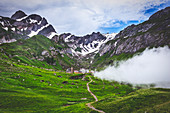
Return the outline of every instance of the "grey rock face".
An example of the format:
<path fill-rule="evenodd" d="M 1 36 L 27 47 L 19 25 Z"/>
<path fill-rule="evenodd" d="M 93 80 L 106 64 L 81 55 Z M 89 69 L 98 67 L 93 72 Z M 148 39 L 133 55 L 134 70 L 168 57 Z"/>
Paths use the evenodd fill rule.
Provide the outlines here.
<path fill-rule="evenodd" d="M 11 18 L 5 17 L 0 16 L 0 28 L 4 29 L 4 32 L 0 33 L 0 39 L 3 37 L 10 42 L 10 40 L 15 39 L 15 40 L 22 39 L 26 39 L 33 36 L 34 35 L 43 35 L 50 38 L 55 37 L 53 36 L 57 35 L 55 30 L 52 25 L 48 24 L 47 20 L 46 19 L 41 17 L 41 16 L 36 14 L 32 14 L 27 16 L 24 12 L 19 10 L 14 14 L 13 14 Z M 2 42 L 0 43 L 7 43 L 4 41 L 5 42 L 0 41 Z M 54 33 L 53 34 L 53 35 L 50 34 Z"/>
<path fill-rule="evenodd" d="M 27 16 L 23 11 L 19 10 L 20 11 L 14 12 L 16 13 L 12 15 L 11 18 L 12 19 L 19 19 L 23 17 Z"/>
<path fill-rule="evenodd" d="M 74 56 L 83 57 L 87 57 L 94 56 L 100 47 L 102 43 L 106 43 L 107 41 L 106 42 L 107 37 L 106 37 L 99 32 L 96 33 L 92 32 L 94 33 L 84 36 L 76 36 L 69 33 L 65 33 L 58 36 L 59 37 L 55 37 L 51 40 L 53 40 L 58 43 L 59 42 L 62 46 L 62 44 L 66 44 L 70 49 L 71 50 L 66 52 Z"/>
<path fill-rule="evenodd" d="M 106 44 L 100 49 L 99 54 L 102 55 L 108 52 L 109 52 L 111 56 L 116 55 L 123 53 L 135 53 L 135 52 L 140 50 L 141 49 L 149 47 L 157 47 L 167 45 L 169 46 L 170 44 L 170 7 L 169 7 L 152 15 L 149 20 L 142 23 L 138 25 L 133 25 L 129 26 L 123 30 L 118 33 L 114 39 L 108 42 L 110 44 Z M 115 47 L 115 42 L 117 43 Z M 109 51 L 112 50 L 111 52 Z"/>
<path fill-rule="evenodd" d="M 170 46 L 170 7 L 169 7 L 154 14 L 146 21 L 140 24 L 136 25 L 132 25 L 119 32 L 114 38 L 110 38 L 104 35 L 99 32 L 83 36 L 76 36 L 69 33 L 64 33 L 60 35 L 56 35 L 52 36 L 52 40 L 57 43 L 58 49 L 55 49 L 52 47 L 49 48 L 50 51 L 42 51 L 42 57 L 39 58 L 40 61 L 45 60 L 45 57 L 51 57 L 56 56 L 61 53 L 62 58 L 64 53 L 71 58 L 77 59 L 77 65 L 82 65 L 89 66 L 92 65 L 91 60 L 94 64 L 95 62 L 94 58 L 98 57 L 102 57 L 104 54 L 108 56 L 103 58 L 111 57 L 114 55 L 118 55 L 124 53 L 128 53 L 132 54 L 148 47 L 157 47 L 166 45 Z M 0 32 L 0 43 L 9 42 L 15 41 L 19 39 L 26 39 L 30 37 L 30 34 L 38 34 L 43 35 L 48 37 L 52 33 L 56 33 L 56 32 L 52 25 L 48 24 L 47 20 L 38 15 L 33 14 L 27 16 L 23 11 L 17 11 L 11 18 L 1 17 L 0 15 L 0 26 L 3 32 Z"/>
<path fill-rule="evenodd" d="M 55 32 L 55 30 L 52 25 L 48 25 L 50 26 L 46 27 L 39 32 L 38 35 L 41 35 L 48 36 L 48 34 L 52 33 L 50 32 Z"/>
<path fill-rule="evenodd" d="M 168 18 L 170 14 L 170 7 L 166 7 L 166 8 L 157 12 L 150 17 L 149 20 L 160 19 L 162 18 L 163 15 L 166 19 L 166 16 Z"/>

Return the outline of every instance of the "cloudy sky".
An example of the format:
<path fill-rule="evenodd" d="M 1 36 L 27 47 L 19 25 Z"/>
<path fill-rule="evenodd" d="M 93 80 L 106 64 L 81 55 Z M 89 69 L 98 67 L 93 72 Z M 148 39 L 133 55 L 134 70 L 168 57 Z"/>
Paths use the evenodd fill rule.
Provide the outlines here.
<path fill-rule="evenodd" d="M 50 24 L 51 24 L 55 27 L 56 31 L 60 34 L 64 32 L 69 32 L 76 35 L 83 35 L 99 31 L 103 33 L 108 33 L 118 32 L 127 26 L 131 24 L 136 24 L 144 21 L 148 19 L 150 15 L 151 15 L 155 12 L 168 6 L 170 6 L 170 0 L 0 0 L 0 15 L 9 17 L 18 10 L 22 10 L 23 11 L 27 14 L 38 14 L 46 18 Z"/>

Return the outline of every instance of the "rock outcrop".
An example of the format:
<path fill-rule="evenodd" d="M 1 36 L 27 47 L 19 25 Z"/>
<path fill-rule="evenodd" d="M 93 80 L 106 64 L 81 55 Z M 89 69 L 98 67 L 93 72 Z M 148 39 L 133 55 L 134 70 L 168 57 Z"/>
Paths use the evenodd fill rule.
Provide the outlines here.
<path fill-rule="evenodd" d="M 170 7 L 168 7 L 152 15 L 149 19 L 149 20 L 137 25 L 133 25 L 129 26 L 116 35 L 114 39 L 110 41 L 101 47 L 99 52 L 101 56 L 106 53 L 108 52 L 111 53 L 111 56 L 116 55 L 123 53 L 134 53 L 139 50 L 144 48 L 151 47 L 157 47 L 166 45 L 170 45 Z M 113 51 L 110 51 L 111 50 Z"/>
<path fill-rule="evenodd" d="M 27 15 L 22 11 L 19 10 L 14 14 L 10 17 L 12 18 L 4 17 L 0 16 L 0 43 L 14 42 L 12 41 L 16 40 L 15 41 L 19 39 L 27 39 L 35 35 L 43 35 L 51 39 L 52 38 L 57 34 L 55 30 L 52 25 L 49 24 L 46 19 L 42 17 L 39 15 L 35 14 Z"/>

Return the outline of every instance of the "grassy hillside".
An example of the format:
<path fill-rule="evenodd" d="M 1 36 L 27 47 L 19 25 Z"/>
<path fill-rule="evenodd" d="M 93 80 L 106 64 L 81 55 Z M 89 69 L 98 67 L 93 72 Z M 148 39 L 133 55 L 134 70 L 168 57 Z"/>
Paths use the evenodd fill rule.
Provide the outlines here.
<path fill-rule="evenodd" d="M 170 111 L 170 89 L 163 89 L 157 88 L 158 89 L 153 88 L 155 89 L 141 89 L 135 92 L 133 92 L 123 97 L 118 97 L 118 98 L 114 96 L 112 97 L 107 98 L 99 101 L 93 105 L 98 109 L 100 109 L 106 112 L 107 113 L 115 112 L 118 113 L 133 113 L 131 112 L 140 113 L 145 113 L 143 112 L 152 113 L 169 113 Z"/>
<path fill-rule="evenodd" d="M 33 65 L 38 67 L 51 68 L 59 70 L 65 69 L 71 66 L 72 65 L 74 65 L 75 60 L 68 57 L 68 56 L 64 54 L 60 54 L 59 50 L 60 51 L 65 49 L 65 47 L 57 44 L 49 39 L 41 35 L 36 35 L 38 36 L 33 36 L 32 38 L 25 40 L 19 40 L 16 42 L 11 43 L 7 43 L 0 45 L 1 55 L 1 56 L 5 55 L 7 60 L 8 59 L 19 63 L 23 63 L 29 65 Z M 44 55 L 43 53 L 44 51 Z"/>
<path fill-rule="evenodd" d="M 110 53 L 107 53 L 102 56 L 99 56 L 99 54 L 96 55 L 94 59 L 93 64 L 91 66 L 92 69 L 97 69 L 98 71 L 103 70 L 108 66 L 111 65 L 118 65 L 116 64 L 120 61 L 126 60 L 133 57 L 135 54 L 125 53 L 123 53 L 119 55 L 114 55 L 111 57 L 110 58 Z M 138 53 L 139 52 L 135 53 L 138 54 Z"/>
<path fill-rule="evenodd" d="M 93 104 L 94 107 L 107 113 L 117 112 L 119 113 L 126 112 L 145 112 L 145 111 L 153 113 L 168 112 L 170 111 L 169 105 L 170 105 L 170 89 L 139 89 L 141 90 L 134 89 L 129 85 L 121 84 L 117 82 L 113 81 L 102 80 L 92 76 L 90 74 L 86 74 L 86 76 L 82 74 L 71 74 L 63 72 L 58 72 L 47 69 L 38 68 L 30 66 L 23 65 L 12 62 L 7 59 L 0 58 L 0 111 L 2 113 L 21 113 L 40 112 L 61 113 L 65 112 L 80 113 L 78 112 L 87 113 L 96 113 L 85 105 L 86 103 L 93 102 L 94 99 L 87 90 L 86 84 L 90 81 L 89 76 L 93 79 L 93 82 L 89 84 L 91 91 L 96 95 L 99 100 L 98 102 Z M 81 78 L 84 77 L 84 79 Z"/>
<path fill-rule="evenodd" d="M 61 113 L 66 112 L 72 112 L 77 113 L 81 112 L 85 113 L 90 112 L 94 112 L 86 106 L 86 103 L 94 101 L 94 99 L 87 90 L 86 84 L 89 80 L 88 76 L 92 75 L 87 75 L 82 81 L 83 74 L 70 74 L 63 72 L 59 72 L 53 71 L 49 69 L 41 68 L 30 66 L 23 65 L 19 63 L 11 61 L 4 54 L 0 59 L 0 74 L 1 72 L 0 79 L 0 112 L 4 113 L 35 112 L 51 112 L 49 113 L 57 112 Z M 95 81 L 90 84 L 90 88 L 99 99 L 104 99 L 109 96 L 117 95 L 118 97 L 123 96 L 134 90 L 130 86 L 124 85 L 119 85 L 119 83 L 115 82 L 104 81 L 96 78 L 92 76 L 91 78 Z M 115 87 L 120 87 L 116 90 Z M 80 77 L 74 77 L 78 75 Z"/>
<path fill-rule="evenodd" d="M 16 42 L 8 44 L 4 44 L 0 45 L 0 108 L 0 112 L 5 113 L 27 113 L 34 112 L 39 113 L 43 112 L 58 113 L 63 113 L 67 112 L 76 113 L 97 113 L 91 109 L 87 107 L 87 103 L 96 101 L 88 91 L 86 84 L 90 81 L 89 76 L 92 78 L 93 82 L 89 84 L 91 90 L 97 97 L 99 101 L 93 104 L 94 107 L 98 109 L 109 113 L 116 112 L 155 112 L 169 112 L 170 98 L 170 90 L 160 89 L 141 89 L 139 90 L 131 88 L 133 87 L 129 84 L 125 84 L 112 81 L 102 80 L 93 76 L 90 74 L 72 74 L 66 73 L 62 70 L 74 64 L 75 60 L 70 58 L 65 54 L 59 54 L 58 49 L 62 51 L 65 47 L 55 43 L 43 36 L 35 36 L 27 40 L 20 40 Z M 113 56 L 113 59 L 121 60 L 127 58 L 125 54 L 118 56 Z M 42 57 L 45 59 L 43 61 L 37 60 Z M 41 55 L 44 50 L 46 53 L 45 55 Z M 104 58 L 100 59 L 104 61 Z M 108 61 L 112 59 L 110 57 Z"/>

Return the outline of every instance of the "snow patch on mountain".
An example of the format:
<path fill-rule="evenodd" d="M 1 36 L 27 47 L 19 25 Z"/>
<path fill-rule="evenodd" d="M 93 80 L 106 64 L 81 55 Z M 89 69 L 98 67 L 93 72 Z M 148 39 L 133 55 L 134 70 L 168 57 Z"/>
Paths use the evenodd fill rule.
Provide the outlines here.
<path fill-rule="evenodd" d="M 51 24 L 48 24 L 47 20 L 43 17 L 40 17 L 42 16 L 35 14 L 27 15 L 22 11 L 20 10 L 11 16 L 11 18 L 5 17 L 0 16 L 0 24 L 1 24 L 3 29 L 12 33 L 17 34 L 16 37 L 9 37 L 11 38 L 9 39 L 14 39 L 13 38 L 17 40 L 20 39 L 27 39 L 35 35 L 43 35 L 50 39 L 51 39 L 55 36 L 58 35 L 57 33 Z M 10 38 L 5 34 L 1 34 L 4 36 Z M 5 44 L 7 42 L 3 40 L 2 40 Z M 22 35 L 23 37 L 19 36 Z"/>
<path fill-rule="evenodd" d="M 16 21 L 21 21 L 27 18 L 29 16 L 26 16 L 19 19 L 16 19 Z"/>
<path fill-rule="evenodd" d="M 58 34 L 54 32 L 50 32 L 52 33 L 48 36 L 46 36 L 50 39 L 52 39 L 52 37 L 55 37 L 53 36 L 58 35 Z"/>
<path fill-rule="evenodd" d="M 2 21 L 0 21 L 0 22 L 2 25 L 3 26 L 4 26 L 4 22 Z"/>
<path fill-rule="evenodd" d="M 114 38 L 117 33 L 113 33 L 111 34 L 103 34 L 106 38 L 106 40 L 99 41 L 101 40 L 93 41 L 94 42 L 90 43 L 86 46 L 87 45 L 82 46 L 82 49 L 84 46 L 84 48 L 81 53 L 79 52 L 81 54 L 84 56 L 88 54 L 93 53 L 93 52 L 98 53 L 98 51 L 99 51 L 101 46 L 111 40 L 114 39 Z"/>
<path fill-rule="evenodd" d="M 9 43 L 17 41 L 18 40 L 14 39 L 6 40 L 4 36 L 1 40 L 0 38 L 0 44 L 5 43 Z"/>
<path fill-rule="evenodd" d="M 43 26 L 39 29 L 36 31 L 31 31 L 31 33 L 27 36 L 31 37 L 38 34 L 39 32 L 50 25 L 51 24 L 46 24 L 48 25 Z"/>
<path fill-rule="evenodd" d="M 39 21 L 32 19 L 28 19 L 31 21 L 29 22 L 30 24 L 35 23 Z"/>
<path fill-rule="evenodd" d="M 71 41 L 68 39 L 73 35 L 70 35 L 66 37 L 64 41 L 67 42 Z"/>
<path fill-rule="evenodd" d="M 114 44 L 115 48 L 117 44 L 117 43 L 116 41 Z"/>
<path fill-rule="evenodd" d="M 15 28 L 11 28 L 12 31 L 15 31 Z"/>
<path fill-rule="evenodd" d="M 81 44 L 76 45 L 72 44 L 71 46 L 72 50 L 71 48 L 72 54 L 73 52 L 75 56 L 76 55 L 79 56 L 77 55 L 85 56 L 91 53 L 98 53 L 100 49 L 101 46 L 111 40 L 115 38 L 113 37 L 115 37 L 117 33 L 114 33 L 110 34 L 101 34 L 105 37 L 107 37 L 102 39 L 103 40 L 99 39 L 96 39 L 92 40 L 92 42 L 85 44 L 86 41 L 88 41 L 88 39 L 83 39 L 85 40 L 80 43 Z M 72 35 L 70 35 L 68 36 L 63 40 L 66 42 L 75 42 L 77 41 L 71 38 Z M 79 48 L 79 51 L 75 49 Z M 90 36 L 89 37 L 90 39 Z"/>
<path fill-rule="evenodd" d="M 4 28 L 7 32 L 8 31 L 8 27 L 3 27 L 3 30 Z"/>
<path fill-rule="evenodd" d="M 103 34 L 106 38 L 107 36 L 107 41 L 112 40 L 117 34 L 118 33 L 114 33 L 110 34 Z"/>

